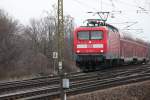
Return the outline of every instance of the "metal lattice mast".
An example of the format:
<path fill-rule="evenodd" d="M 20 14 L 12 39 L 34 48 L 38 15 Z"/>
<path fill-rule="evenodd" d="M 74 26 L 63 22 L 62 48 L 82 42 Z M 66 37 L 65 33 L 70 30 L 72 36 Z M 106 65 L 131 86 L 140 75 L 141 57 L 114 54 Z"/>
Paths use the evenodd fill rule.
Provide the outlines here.
<path fill-rule="evenodd" d="M 64 25 L 63 12 L 63 0 L 58 0 L 58 58 L 59 64 L 60 64 L 64 62 Z"/>
<path fill-rule="evenodd" d="M 60 81 L 60 96 L 61 100 L 66 100 L 64 88 L 63 90 L 63 77 L 64 79 L 63 74 L 64 72 L 63 71 L 64 67 L 63 69 L 64 63 L 64 26 L 63 11 L 63 0 L 58 0 L 58 29 L 56 30 L 58 30 L 57 34 L 58 44 L 58 65 L 59 69 Z"/>

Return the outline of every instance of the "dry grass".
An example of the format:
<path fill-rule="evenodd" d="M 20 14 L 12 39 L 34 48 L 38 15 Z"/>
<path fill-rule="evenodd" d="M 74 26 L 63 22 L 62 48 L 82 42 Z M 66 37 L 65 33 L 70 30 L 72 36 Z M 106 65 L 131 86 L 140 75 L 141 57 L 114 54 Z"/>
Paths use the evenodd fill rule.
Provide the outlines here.
<path fill-rule="evenodd" d="M 144 81 L 146 82 L 142 82 L 126 85 L 116 87 L 103 90 L 96 91 L 89 93 L 82 94 L 74 96 L 68 97 L 68 99 L 66 100 L 150 100 L 150 81 Z"/>

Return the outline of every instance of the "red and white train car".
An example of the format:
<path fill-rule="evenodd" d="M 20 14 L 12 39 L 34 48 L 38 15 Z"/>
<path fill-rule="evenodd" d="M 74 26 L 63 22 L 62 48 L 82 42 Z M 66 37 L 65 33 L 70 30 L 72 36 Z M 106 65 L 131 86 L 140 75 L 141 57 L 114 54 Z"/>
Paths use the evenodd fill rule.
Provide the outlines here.
<path fill-rule="evenodd" d="M 123 36 L 123 33 L 119 32 L 117 28 L 111 25 L 107 24 L 105 24 L 105 26 L 98 25 L 96 26 L 88 26 L 76 28 L 74 32 L 74 50 L 76 62 L 77 65 L 81 67 L 81 65 L 85 65 L 83 69 L 89 69 L 89 66 L 87 67 L 88 64 L 93 65 L 90 67 L 94 68 L 96 68 L 92 66 L 99 64 L 112 64 L 131 63 L 139 63 L 137 62 L 146 63 L 149 61 L 149 48 L 148 44 L 140 40 L 134 39 L 133 39 L 130 37 L 125 35 L 125 33 Z"/>
<path fill-rule="evenodd" d="M 123 62 L 136 63 L 140 62 L 143 63 L 147 63 L 149 60 L 149 48 L 148 43 L 145 42 L 139 39 L 134 38 L 130 36 L 125 35 L 129 33 L 126 33 L 120 32 L 116 29 L 110 28 L 112 29 L 108 29 L 108 36 L 107 34 L 108 40 L 108 50 L 106 58 L 111 59 L 113 59 L 115 62 L 116 60 L 120 62 L 120 61 Z"/>

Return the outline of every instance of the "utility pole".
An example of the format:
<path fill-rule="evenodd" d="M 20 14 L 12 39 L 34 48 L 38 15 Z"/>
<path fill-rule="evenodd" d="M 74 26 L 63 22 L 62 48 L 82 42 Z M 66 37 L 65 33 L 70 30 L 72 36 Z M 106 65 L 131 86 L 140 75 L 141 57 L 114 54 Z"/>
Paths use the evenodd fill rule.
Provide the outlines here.
<path fill-rule="evenodd" d="M 59 71 L 58 69 L 59 72 L 58 72 L 60 76 L 60 96 L 61 100 L 66 100 L 66 96 L 65 91 L 63 85 L 64 74 L 64 70 L 63 65 L 64 67 L 63 63 L 64 65 L 64 25 L 63 10 L 63 0 L 58 0 L 58 13 L 57 11 L 58 15 L 58 27 L 57 31 L 58 29 L 57 34 L 58 48 L 58 65 L 59 69 L 58 67 Z"/>
<path fill-rule="evenodd" d="M 64 25 L 63 12 L 63 0 L 58 0 L 58 50 L 59 48 L 58 53 L 58 57 L 59 63 L 63 63 L 64 59 L 64 54 L 63 56 L 64 52 Z"/>

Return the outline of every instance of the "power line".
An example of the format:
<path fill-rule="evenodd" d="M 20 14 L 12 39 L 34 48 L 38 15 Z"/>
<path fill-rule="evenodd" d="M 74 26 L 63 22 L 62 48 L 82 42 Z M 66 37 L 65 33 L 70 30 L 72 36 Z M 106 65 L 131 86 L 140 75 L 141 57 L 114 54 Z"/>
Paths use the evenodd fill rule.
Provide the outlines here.
<path fill-rule="evenodd" d="M 140 6 L 134 4 L 128 3 L 124 1 L 120 0 L 117 0 L 117 2 L 125 5 L 128 6 L 132 7 L 136 7 L 136 8 Z"/>
<path fill-rule="evenodd" d="M 110 23 L 113 24 L 124 24 L 135 23 L 133 22 L 121 22 L 117 23 Z"/>
<path fill-rule="evenodd" d="M 87 4 L 78 0 L 73 0 L 73 1 L 82 6 L 85 6 L 87 8 L 88 7 L 94 9 L 92 10 L 96 10 L 98 9 L 94 8 Z"/>
<path fill-rule="evenodd" d="M 90 6 L 84 2 L 82 2 L 78 0 L 74 0 L 74 2 L 78 3 L 78 4 L 86 7 L 87 9 L 87 7 L 90 8 L 91 8 L 95 11 L 97 11 L 97 9 Z M 107 5 L 109 5 L 105 3 L 101 0 L 99 0 L 100 2 L 101 3 L 98 2 L 99 5 L 100 3 L 101 7 L 101 12 L 104 12 L 102 11 L 103 9 L 103 4 Z M 110 12 L 112 14 L 116 13 L 120 13 L 119 14 L 123 12 L 121 11 L 117 11 L 113 10 L 111 11 L 107 11 Z M 111 7 L 112 5 L 115 9 L 115 5 L 112 0 L 110 0 L 112 4 Z M 99 8 L 99 7 L 98 6 L 98 8 Z"/>
<path fill-rule="evenodd" d="M 137 10 L 137 13 L 143 13 L 141 12 L 146 13 L 150 12 L 143 7 L 142 6 L 129 3 L 126 2 L 121 0 L 118 0 L 120 3 L 125 5 L 128 6 L 140 9 L 141 10 Z"/>
<path fill-rule="evenodd" d="M 130 30 L 139 31 L 143 31 L 143 29 L 121 29 L 124 30 Z"/>
<path fill-rule="evenodd" d="M 82 0 L 78 1 L 80 0 L 72 0 L 78 4 L 87 8 L 91 8 L 95 11 L 97 11 L 97 10 L 99 7 L 97 8 L 93 7 L 90 5 L 86 3 L 81 1 Z M 109 4 L 101 0 L 98 1 L 101 1 L 97 3 L 101 5 L 100 6 L 101 8 L 99 9 L 104 9 L 103 8 L 102 6 L 104 5 L 111 6 L 111 4 Z M 92 1 L 93 0 L 91 0 L 91 1 Z M 101 11 L 102 11 L 103 10 L 101 10 Z"/>
<path fill-rule="evenodd" d="M 127 29 L 132 26 L 138 23 L 137 21 L 135 22 L 134 22 L 129 25 L 128 25 L 122 29 Z"/>

